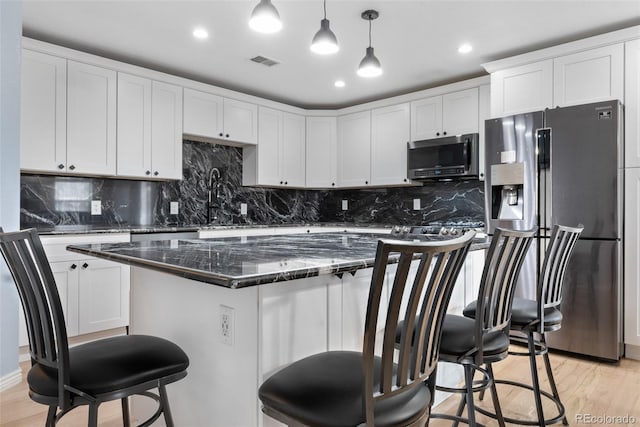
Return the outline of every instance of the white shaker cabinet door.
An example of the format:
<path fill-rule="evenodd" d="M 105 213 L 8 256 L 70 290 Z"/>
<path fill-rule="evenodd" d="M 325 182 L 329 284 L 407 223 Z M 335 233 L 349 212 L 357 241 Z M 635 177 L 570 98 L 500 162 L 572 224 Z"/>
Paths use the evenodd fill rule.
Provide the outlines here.
<path fill-rule="evenodd" d="M 442 95 L 442 136 L 452 136 L 462 134 L 478 132 L 479 96 L 478 87 Z"/>
<path fill-rule="evenodd" d="M 120 176 L 151 177 L 151 80 L 118 72 L 117 131 L 117 174 Z"/>
<path fill-rule="evenodd" d="M 338 129 L 338 185 L 342 187 L 364 187 L 370 185 L 371 173 L 371 111 L 365 111 L 338 117 L 337 121 Z"/>
<path fill-rule="evenodd" d="M 553 105 L 553 60 L 551 59 L 497 71 L 491 74 L 491 117 L 501 117 L 514 114 L 542 110 Z"/>
<path fill-rule="evenodd" d="M 555 58 L 553 66 L 554 72 L 554 106 L 563 106 L 576 105 L 613 99 L 624 100 L 624 44 L 618 44 L 590 50 Z"/>
<path fill-rule="evenodd" d="M 305 187 L 305 120 L 304 116 L 284 112 L 283 115 L 283 130 L 282 139 L 280 147 L 280 165 L 281 177 L 284 181 L 284 186 L 295 187 Z"/>
<path fill-rule="evenodd" d="M 411 103 L 411 132 L 410 136 L 412 141 L 435 138 L 441 136 L 442 128 L 442 96 L 436 96 L 415 101 Z"/>
<path fill-rule="evenodd" d="M 184 117 L 183 130 L 186 135 L 191 135 L 199 137 L 215 138 L 219 138 L 223 137 L 223 97 L 208 93 L 187 88 L 184 88 Z"/>
<path fill-rule="evenodd" d="M 257 144 L 258 136 L 258 109 L 257 105 L 241 101 L 225 98 L 224 101 L 224 133 L 223 138 L 238 142 L 249 144 Z"/>
<path fill-rule="evenodd" d="M 174 85 L 153 81 L 152 86 L 151 132 L 152 138 L 151 154 L 152 178 L 182 179 L 182 118 L 183 114 L 182 95 L 182 88 Z"/>
<path fill-rule="evenodd" d="M 306 117 L 306 186 L 309 188 L 335 188 L 337 180 L 337 122 L 336 117 Z"/>
<path fill-rule="evenodd" d="M 65 172 L 67 167 L 66 160 L 66 95 L 67 63 L 65 59 L 33 51 L 23 50 L 22 57 L 21 92 L 21 117 L 20 168 L 26 170 L 52 172 L 56 171 Z"/>
<path fill-rule="evenodd" d="M 640 360 L 640 265 L 638 261 L 640 257 L 640 168 L 627 168 L 625 172 L 625 204 L 624 221 L 625 225 L 624 238 L 624 324 L 624 341 L 627 346 L 625 355 Z"/>
<path fill-rule="evenodd" d="M 115 71 L 91 65 L 68 61 L 67 102 L 67 170 L 75 174 L 92 175 L 114 175 L 116 171 L 116 104 L 117 80 Z"/>
<path fill-rule="evenodd" d="M 373 110 L 371 114 L 371 185 L 394 185 L 407 183 L 407 145 L 410 135 L 410 105 L 406 103 Z"/>
<path fill-rule="evenodd" d="M 80 334 L 88 333 L 129 325 L 129 311 L 130 267 L 117 263 L 99 259 L 80 260 L 78 287 L 78 303 L 79 311 L 78 320 L 79 324 L 78 329 Z"/>

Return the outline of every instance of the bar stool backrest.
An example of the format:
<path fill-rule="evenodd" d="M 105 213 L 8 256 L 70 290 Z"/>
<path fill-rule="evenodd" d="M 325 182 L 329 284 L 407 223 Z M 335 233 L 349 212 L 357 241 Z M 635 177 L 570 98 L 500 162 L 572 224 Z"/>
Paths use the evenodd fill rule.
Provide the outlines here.
<path fill-rule="evenodd" d="M 535 231 L 518 231 L 496 228 L 485 261 L 477 302 L 475 341 L 477 348 L 476 357 L 478 365 L 482 363 L 482 350 L 483 336 L 489 332 L 509 330 L 511 316 L 511 310 L 517 279 L 526 254 L 533 240 Z"/>
<path fill-rule="evenodd" d="M 545 308 L 551 308 L 559 306 L 562 301 L 562 293 L 564 278 L 569 259 L 584 227 L 581 224 L 576 227 L 570 227 L 556 224 L 553 228 L 543 263 L 539 280 L 537 300 L 540 323 L 543 328 L 544 321 L 544 314 Z"/>
<path fill-rule="evenodd" d="M 61 302 L 52 272 L 41 242 L 35 229 L 6 233 L 0 227 L 0 249 L 17 287 L 25 315 L 32 365 L 38 364 L 49 368 L 58 372 L 58 395 L 60 400 L 59 405 L 63 410 L 69 407 L 71 402 L 69 393 L 65 391 L 65 384 L 69 384 L 69 359 L 67 335 Z"/>
<path fill-rule="evenodd" d="M 411 242 L 384 240 L 378 242 L 376 257 L 366 313 L 363 352 L 364 397 L 363 402 L 367 425 L 374 425 L 374 409 L 375 403 L 417 386 L 422 386 L 436 368 L 443 320 L 453 288 L 466 256 L 474 232 L 468 232 L 463 236 L 452 240 L 433 242 Z M 390 291 L 388 305 L 383 302 L 383 291 L 389 260 L 394 257 L 399 259 Z M 404 319 L 401 342 L 397 352 L 397 367 L 394 362 L 396 330 L 401 319 Z M 375 360 L 376 339 L 382 339 L 381 365 L 377 370 Z M 383 333 L 379 338 L 377 322 L 380 312 L 387 314 Z M 419 259 L 419 265 L 414 280 L 408 280 L 412 261 Z M 403 296 L 408 292 L 408 303 L 405 312 L 400 315 Z"/>

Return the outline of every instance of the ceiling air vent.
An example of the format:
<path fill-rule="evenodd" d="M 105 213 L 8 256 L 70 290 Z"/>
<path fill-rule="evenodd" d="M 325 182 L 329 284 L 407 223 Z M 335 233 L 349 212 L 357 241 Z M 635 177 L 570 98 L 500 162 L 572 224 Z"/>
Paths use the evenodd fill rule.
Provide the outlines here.
<path fill-rule="evenodd" d="M 280 63 L 279 62 L 275 60 L 258 55 L 252 58 L 251 57 L 251 61 L 270 67 Z"/>

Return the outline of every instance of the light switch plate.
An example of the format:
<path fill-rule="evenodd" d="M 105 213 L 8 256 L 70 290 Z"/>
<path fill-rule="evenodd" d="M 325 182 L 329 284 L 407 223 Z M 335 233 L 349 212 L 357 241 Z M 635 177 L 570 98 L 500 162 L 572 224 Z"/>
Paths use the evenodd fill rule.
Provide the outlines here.
<path fill-rule="evenodd" d="M 341 205 L 343 211 L 349 210 L 348 209 L 348 200 L 342 200 Z"/>
<path fill-rule="evenodd" d="M 101 204 L 101 200 L 92 200 L 91 203 L 91 215 L 101 215 L 102 208 Z"/>
<path fill-rule="evenodd" d="M 240 207 L 240 211 L 241 215 L 247 215 L 247 204 L 245 203 L 241 203 Z"/>
<path fill-rule="evenodd" d="M 177 215 L 179 212 L 179 202 L 175 201 L 171 201 L 173 202 L 170 202 L 170 214 L 173 215 Z"/>
<path fill-rule="evenodd" d="M 420 210 L 421 208 L 421 204 L 420 199 L 413 199 L 413 210 Z"/>

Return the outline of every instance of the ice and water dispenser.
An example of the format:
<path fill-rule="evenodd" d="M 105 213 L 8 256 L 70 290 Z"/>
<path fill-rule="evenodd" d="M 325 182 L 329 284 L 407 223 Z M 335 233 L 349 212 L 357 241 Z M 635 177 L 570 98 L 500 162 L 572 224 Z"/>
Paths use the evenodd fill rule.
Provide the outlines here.
<path fill-rule="evenodd" d="M 524 220 L 524 194 L 525 172 L 524 162 L 516 162 L 516 151 L 505 151 L 500 153 L 501 163 L 490 165 L 491 198 L 490 211 L 491 219 L 496 220 Z"/>

